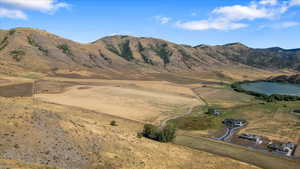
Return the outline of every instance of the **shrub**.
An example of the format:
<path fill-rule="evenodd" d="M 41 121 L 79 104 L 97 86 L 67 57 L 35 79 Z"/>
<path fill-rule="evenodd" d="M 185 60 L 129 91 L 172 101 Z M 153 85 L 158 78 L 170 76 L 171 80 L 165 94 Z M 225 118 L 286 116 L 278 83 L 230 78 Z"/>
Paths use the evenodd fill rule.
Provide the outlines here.
<path fill-rule="evenodd" d="M 143 136 L 144 135 L 140 132 L 137 133 L 137 138 L 142 138 Z"/>
<path fill-rule="evenodd" d="M 114 120 L 110 122 L 110 125 L 113 126 L 117 126 L 117 122 Z"/>
<path fill-rule="evenodd" d="M 24 57 L 25 53 L 23 50 L 14 50 L 10 52 L 10 54 L 13 58 L 15 60 L 18 62 L 20 62 L 22 58 L 23 55 Z"/>
<path fill-rule="evenodd" d="M 169 124 L 163 128 L 160 128 L 156 126 L 149 124 L 145 124 L 144 127 L 144 131 L 143 129 L 142 135 L 147 138 L 148 138 L 161 142 L 168 142 L 172 141 L 175 137 L 176 131 L 176 129 L 174 125 Z"/>
<path fill-rule="evenodd" d="M 58 45 L 57 48 L 62 50 L 64 54 L 71 56 L 73 55 L 68 45 L 66 44 L 60 44 L 62 45 Z"/>
<path fill-rule="evenodd" d="M 45 49 L 38 44 L 34 39 L 29 36 L 26 38 L 28 39 L 28 43 L 33 46 L 36 47 L 42 52 L 46 55 L 48 55 L 48 51 L 49 50 Z"/>

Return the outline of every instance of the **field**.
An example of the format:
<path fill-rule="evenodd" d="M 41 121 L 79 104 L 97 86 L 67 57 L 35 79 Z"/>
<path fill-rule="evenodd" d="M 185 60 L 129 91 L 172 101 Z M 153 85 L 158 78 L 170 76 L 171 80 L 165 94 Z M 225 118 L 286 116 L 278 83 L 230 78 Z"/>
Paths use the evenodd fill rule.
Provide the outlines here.
<path fill-rule="evenodd" d="M 211 133 L 210 137 L 218 136 L 224 127 L 221 123 L 225 118 L 243 119 L 248 121 L 248 125 L 238 132 L 243 133 L 249 133 L 269 137 L 267 138 L 285 142 L 290 141 L 297 143 L 300 135 L 300 129 L 296 126 L 300 121 L 300 116 L 291 111 L 300 107 L 300 102 L 277 102 L 269 103 L 256 100 L 253 96 L 249 96 L 245 94 L 235 92 L 226 86 L 216 85 L 205 85 L 205 87 L 198 87 L 194 89 L 195 93 L 197 94 L 207 102 L 209 107 L 215 107 L 220 109 L 224 113 L 220 116 L 215 116 L 206 114 L 207 108 L 201 106 L 194 110 L 193 114 L 175 120 L 174 123 L 179 124 L 181 129 L 187 130 L 191 133 L 198 133 L 192 130 L 202 130 L 202 132 Z"/>
<path fill-rule="evenodd" d="M 153 169 L 178 168 L 197 168 L 201 169 L 220 168 L 228 169 L 235 168 L 248 169 L 257 167 L 280 169 L 288 166 L 292 169 L 298 166 L 298 162 L 233 145 L 214 141 L 207 138 L 222 135 L 224 127 L 221 122 L 225 118 L 238 118 L 245 119 L 249 122 L 248 126 L 240 131 L 266 136 L 277 140 L 298 142 L 300 128 L 296 125 L 300 122 L 299 114 L 291 113 L 292 109 L 299 108 L 300 102 L 289 102 L 267 103 L 256 101 L 254 97 L 232 91 L 226 84 L 221 84 L 217 81 L 199 83 L 189 79 L 179 79 L 173 76 L 171 82 L 163 81 L 77 79 L 49 77 L 36 81 L 35 85 L 37 93 L 34 97 L 14 98 L 0 98 L 1 110 L 0 133 L 5 133 L 0 139 L 0 166 L 11 167 L 28 166 L 38 168 L 42 165 L 53 166 L 60 168 L 89 168 L 93 169 L 146 168 Z M 165 120 L 176 116 L 181 117 L 170 121 L 176 124 L 180 129 L 173 144 L 163 144 L 143 138 L 138 138 L 137 133 L 141 131 L 144 123 L 160 124 Z M 213 116 L 206 114 L 208 107 L 218 107 L 225 113 L 220 116 Z M 109 125 L 112 120 L 116 120 L 117 126 Z M 191 114 L 182 116 L 192 109 Z M 13 78 L 2 83 L 12 82 Z M 24 83 L 28 81 L 20 81 Z M 191 147 L 192 149 L 183 146 Z"/>
<path fill-rule="evenodd" d="M 45 101 L 84 108 L 101 112 L 133 120 L 144 122 L 155 123 L 159 124 L 160 121 L 168 117 L 183 113 L 191 107 L 204 104 L 198 100 L 190 89 L 185 87 L 175 85 L 175 84 L 167 82 L 139 81 L 127 81 L 123 82 L 119 81 L 108 81 L 99 81 L 98 86 L 88 85 L 78 85 L 67 88 L 66 91 L 55 94 L 37 94 L 37 98 Z"/>

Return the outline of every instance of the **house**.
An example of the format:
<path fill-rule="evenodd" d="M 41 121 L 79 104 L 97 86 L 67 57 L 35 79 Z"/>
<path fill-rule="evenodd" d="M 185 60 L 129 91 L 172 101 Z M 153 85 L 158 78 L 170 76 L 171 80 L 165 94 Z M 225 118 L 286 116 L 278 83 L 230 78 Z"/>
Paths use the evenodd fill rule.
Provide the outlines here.
<path fill-rule="evenodd" d="M 213 108 L 209 108 L 211 109 L 208 109 L 208 113 L 212 115 L 217 115 L 217 116 L 222 114 L 223 113 L 218 110 Z"/>
<path fill-rule="evenodd" d="M 244 120 L 229 119 L 226 119 L 222 122 L 228 127 L 232 127 L 230 128 L 235 127 L 242 127 L 246 125 L 246 121 Z"/>
<path fill-rule="evenodd" d="M 239 138 L 246 139 L 252 141 L 254 141 L 258 144 L 262 144 L 263 143 L 262 138 L 261 136 L 258 136 L 246 133 L 242 133 L 239 137 Z"/>
<path fill-rule="evenodd" d="M 294 149 L 296 147 L 295 144 L 291 143 L 292 142 L 284 143 L 277 142 L 273 143 L 275 142 L 270 142 L 267 147 L 272 151 L 276 151 L 279 152 L 284 153 L 288 156 L 291 156 Z"/>

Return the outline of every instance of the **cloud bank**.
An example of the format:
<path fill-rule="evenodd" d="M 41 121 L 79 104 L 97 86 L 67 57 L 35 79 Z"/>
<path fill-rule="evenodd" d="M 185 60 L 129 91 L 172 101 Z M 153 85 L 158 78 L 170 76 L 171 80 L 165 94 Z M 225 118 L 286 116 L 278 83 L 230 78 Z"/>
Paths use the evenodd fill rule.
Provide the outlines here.
<path fill-rule="evenodd" d="M 211 29 L 218 30 L 234 30 L 244 28 L 249 26 L 246 22 L 253 21 L 259 19 L 264 19 L 271 20 L 276 18 L 287 12 L 291 8 L 295 6 L 300 6 L 300 0 L 292 0 L 281 2 L 277 0 L 262 0 L 258 1 L 253 1 L 249 3 L 251 4 L 245 5 L 238 5 L 218 7 L 211 11 L 211 18 L 195 21 L 188 21 L 182 22 L 180 21 L 176 23 L 177 27 L 188 30 L 207 30 Z M 297 26 L 294 21 L 292 25 L 290 21 L 290 24 L 287 24 L 285 27 Z"/>
<path fill-rule="evenodd" d="M 61 8 L 66 8 L 69 6 L 68 4 L 63 2 L 59 2 L 58 0 L 0 0 L 0 4 L 7 6 L 5 7 L 0 7 L 0 17 L 4 17 L 14 19 L 26 19 L 28 18 L 24 11 L 22 10 L 31 10 L 49 13 L 53 13 L 57 10 Z"/>

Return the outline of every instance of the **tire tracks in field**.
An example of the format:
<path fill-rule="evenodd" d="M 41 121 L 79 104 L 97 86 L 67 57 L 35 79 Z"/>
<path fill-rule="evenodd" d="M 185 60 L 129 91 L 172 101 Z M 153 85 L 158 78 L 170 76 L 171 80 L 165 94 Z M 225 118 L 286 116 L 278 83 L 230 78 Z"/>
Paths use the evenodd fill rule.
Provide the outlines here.
<path fill-rule="evenodd" d="M 164 128 L 167 124 L 169 121 L 182 117 L 186 116 L 190 114 L 192 114 L 193 110 L 196 106 L 191 106 L 186 113 L 179 115 L 174 116 L 166 119 L 161 122 L 160 127 L 160 128 Z M 208 108 L 209 105 L 207 101 L 195 92 L 195 89 L 197 89 L 197 87 L 195 88 L 191 88 L 191 90 L 195 96 L 198 101 L 199 99 L 199 101 L 204 103 L 205 104 L 204 106 Z"/>

